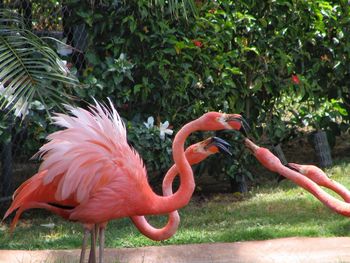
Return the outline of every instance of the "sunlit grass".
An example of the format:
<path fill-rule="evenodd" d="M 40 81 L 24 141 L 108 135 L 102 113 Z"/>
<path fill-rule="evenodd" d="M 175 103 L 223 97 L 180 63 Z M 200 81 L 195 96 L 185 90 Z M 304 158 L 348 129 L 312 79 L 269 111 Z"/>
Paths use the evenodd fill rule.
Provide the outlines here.
<path fill-rule="evenodd" d="M 285 180 L 278 185 L 274 183 L 254 188 L 251 192 L 242 198 L 234 194 L 222 194 L 213 196 L 204 201 L 194 198 L 189 205 L 180 211 L 181 219 L 180 227 L 176 235 L 167 241 L 159 242 L 151 241 L 140 234 L 129 219 L 115 220 L 109 223 L 106 235 L 106 247 L 135 247 L 153 245 L 217 242 L 229 242 L 249 240 L 259 240 L 295 236 L 323 237 L 350 236 L 350 220 L 329 210 L 310 194 L 292 183 Z M 6 225 L 0 226 L 0 249 L 57 249 L 80 248 L 82 235 L 82 228 L 79 224 L 67 222 L 49 214 L 39 215 L 32 213 L 26 213 L 11 237 Z M 350 188 L 350 160 L 343 160 L 327 171 L 332 178 Z M 166 221 L 166 217 L 152 217 L 151 222 L 160 227 Z M 51 229 L 40 225 L 54 222 L 55 226 Z"/>

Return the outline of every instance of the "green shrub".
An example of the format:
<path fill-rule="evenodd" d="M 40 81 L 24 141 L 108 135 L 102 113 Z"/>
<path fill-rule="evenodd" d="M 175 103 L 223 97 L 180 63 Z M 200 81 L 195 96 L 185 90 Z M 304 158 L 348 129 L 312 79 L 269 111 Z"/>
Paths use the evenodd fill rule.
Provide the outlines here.
<path fill-rule="evenodd" d="M 117 106 L 121 114 L 129 120 L 138 113 L 144 119 L 151 115 L 170 120 L 176 128 L 210 110 L 243 113 L 253 124 L 255 137 L 267 136 L 267 143 L 275 144 L 289 139 L 293 132 L 291 128 L 296 126 L 284 119 L 290 111 L 291 104 L 281 104 L 283 97 L 291 96 L 303 104 L 307 101 L 312 101 L 311 115 L 318 110 L 319 102 L 342 98 L 347 95 L 349 44 L 349 7 L 346 1 L 335 2 L 325 1 L 274 1 L 270 2 L 246 1 L 203 1 L 198 5 L 200 16 L 174 19 L 166 10 L 162 12 L 149 5 L 147 1 L 135 0 L 116 5 L 114 0 L 110 5 L 98 5 L 92 10 L 90 6 L 71 0 L 67 2 L 73 13 L 71 22 L 88 24 L 89 43 L 86 55 L 88 64 L 82 79 L 89 86 L 79 95 L 86 99 L 92 96 L 102 100 L 109 96 Z M 228 170 L 232 171 L 232 165 L 227 160 Z M 339 104 L 340 109 L 348 109 Z"/>
<path fill-rule="evenodd" d="M 86 53 L 87 66 L 81 75 L 81 79 L 87 86 L 77 94 L 83 99 L 89 101 L 92 96 L 100 100 L 105 100 L 107 96 L 115 103 L 121 115 L 129 120 L 138 114 L 141 121 L 150 116 L 156 116 L 163 120 L 167 118 L 174 126 L 176 131 L 187 122 L 210 110 L 243 113 L 252 122 L 254 137 L 267 136 L 266 142 L 272 144 L 288 140 L 292 133 L 291 129 L 299 123 L 290 113 L 293 103 L 286 102 L 283 98 L 290 97 L 301 105 L 299 114 L 301 119 L 310 114 L 312 121 L 318 121 L 318 111 L 325 102 L 338 101 L 337 105 L 331 104 L 329 111 L 348 112 L 342 115 L 342 121 L 349 120 L 349 73 L 350 13 L 347 1 L 264 1 L 198 1 L 199 14 L 197 18 L 192 17 L 175 19 L 167 10 L 160 11 L 157 7 L 149 5 L 149 1 L 133 0 L 121 2 L 109 0 L 91 7 L 88 3 L 75 0 L 67 0 L 66 3 L 72 12 L 69 23 L 74 24 L 86 23 L 89 37 Z M 134 137 L 129 140 L 137 145 L 139 139 Z M 311 105 L 305 112 L 301 109 L 306 105 Z M 229 171 L 232 164 L 226 161 Z M 191 140 L 198 141 L 199 135 Z M 331 126 L 333 121 L 325 125 Z"/>
<path fill-rule="evenodd" d="M 130 145 L 134 147 L 140 155 L 143 160 L 144 160 L 148 175 L 149 180 L 151 184 L 156 185 L 162 182 L 163 177 L 172 164 L 172 139 L 169 135 L 165 134 L 161 135 L 161 130 L 162 122 L 155 126 L 152 121 L 144 122 L 140 117 L 140 115 L 136 115 L 132 121 L 127 121 L 128 139 Z"/>

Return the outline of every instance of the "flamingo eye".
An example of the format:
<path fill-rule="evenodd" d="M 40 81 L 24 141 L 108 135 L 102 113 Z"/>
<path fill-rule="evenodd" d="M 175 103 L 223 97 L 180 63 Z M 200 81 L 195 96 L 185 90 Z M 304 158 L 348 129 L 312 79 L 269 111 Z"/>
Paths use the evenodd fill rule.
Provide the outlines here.
<path fill-rule="evenodd" d="M 200 152 L 199 151 L 198 147 L 195 147 L 192 149 L 194 153 Z"/>

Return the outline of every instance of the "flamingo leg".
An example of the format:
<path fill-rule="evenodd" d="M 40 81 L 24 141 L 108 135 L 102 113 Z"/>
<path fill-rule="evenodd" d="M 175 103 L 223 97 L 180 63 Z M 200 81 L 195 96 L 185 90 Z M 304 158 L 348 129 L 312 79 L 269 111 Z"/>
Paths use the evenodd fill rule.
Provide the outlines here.
<path fill-rule="evenodd" d="M 95 229 L 96 235 L 95 233 L 96 236 L 96 240 L 99 235 L 100 225 L 98 224 L 95 225 Z M 96 247 L 96 243 L 97 243 L 96 241 L 95 245 Z"/>
<path fill-rule="evenodd" d="M 84 228 L 84 234 L 83 238 L 82 247 L 80 258 L 80 263 L 84 263 L 86 250 L 87 240 L 88 235 L 90 234 L 90 230 L 86 228 Z"/>
<path fill-rule="evenodd" d="M 100 230 L 99 233 L 99 263 L 103 263 L 104 261 L 104 253 L 105 237 L 105 228 L 106 227 L 102 226 L 98 229 Z"/>
<path fill-rule="evenodd" d="M 98 227 L 96 224 L 91 230 L 91 244 L 89 258 L 88 263 L 96 263 L 96 235 L 98 228 Z"/>

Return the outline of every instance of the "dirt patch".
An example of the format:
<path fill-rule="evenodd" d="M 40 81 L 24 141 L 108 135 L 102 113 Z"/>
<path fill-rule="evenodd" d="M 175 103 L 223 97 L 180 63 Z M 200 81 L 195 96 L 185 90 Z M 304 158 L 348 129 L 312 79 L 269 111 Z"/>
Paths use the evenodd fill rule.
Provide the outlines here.
<path fill-rule="evenodd" d="M 308 139 L 308 134 L 303 136 L 292 140 L 286 143 L 282 144 L 282 148 L 286 157 L 289 162 L 294 162 L 302 164 L 308 164 L 312 163 L 317 165 L 318 161 L 314 150 Z M 331 153 L 333 160 L 350 156 L 350 134 L 344 134 L 337 137 L 336 140 L 335 146 L 331 149 Z"/>
<path fill-rule="evenodd" d="M 287 238 L 259 241 L 254 241 L 227 243 L 199 244 L 187 245 L 135 248 L 105 249 L 105 262 L 149 263 L 153 262 L 182 263 L 186 262 L 197 263 L 211 263 L 218 262 L 223 263 L 228 262 L 233 263 L 237 262 L 244 263 L 262 263 L 282 262 L 286 263 L 293 262 L 317 263 L 350 262 L 350 238 L 345 237 L 337 238 L 308 238 L 299 237 L 295 238 Z M 19 262 L 23 263 L 30 262 L 62 262 L 72 263 L 78 261 L 80 250 L 53 250 L 31 251 L 15 251 L 3 250 L 0 254 L 0 263 L 14 262 Z"/>

